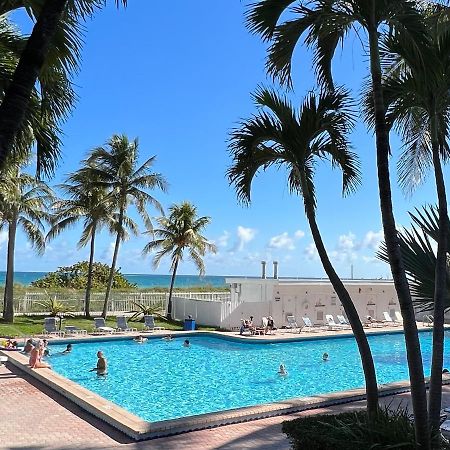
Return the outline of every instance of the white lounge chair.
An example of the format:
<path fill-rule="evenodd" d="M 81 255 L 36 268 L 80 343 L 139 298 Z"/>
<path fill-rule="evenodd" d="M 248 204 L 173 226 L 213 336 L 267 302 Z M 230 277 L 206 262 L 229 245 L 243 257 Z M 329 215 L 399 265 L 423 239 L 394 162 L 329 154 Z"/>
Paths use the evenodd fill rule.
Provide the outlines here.
<path fill-rule="evenodd" d="M 383 322 L 385 325 L 392 326 L 399 326 L 400 324 L 392 319 L 390 315 L 387 311 L 384 311 L 383 314 L 384 318 Z"/>
<path fill-rule="evenodd" d="M 144 331 L 149 332 L 151 332 L 161 330 L 165 330 L 165 327 L 155 326 L 154 317 L 153 315 L 145 315 L 144 318 Z"/>
<path fill-rule="evenodd" d="M 87 330 L 83 329 L 81 329 L 75 326 L 71 326 L 67 325 L 64 330 L 66 335 L 79 336 L 86 336 L 87 334 Z"/>
<path fill-rule="evenodd" d="M 94 318 L 94 333 L 99 334 L 111 334 L 115 333 L 116 330 L 112 327 L 106 326 L 105 320 L 102 316 L 98 318 Z"/>
<path fill-rule="evenodd" d="M 253 334 L 265 335 L 266 333 L 266 332 L 268 321 L 267 317 L 262 317 L 261 324 L 261 326 L 255 328 L 253 332 Z"/>
<path fill-rule="evenodd" d="M 333 315 L 329 314 L 325 315 L 325 316 L 328 327 L 328 330 L 333 331 L 347 330 L 351 328 L 347 325 L 342 325 L 335 322 Z"/>
<path fill-rule="evenodd" d="M 47 336 L 51 336 L 53 335 L 61 337 L 64 337 L 65 333 L 65 332 L 58 329 L 57 326 L 57 321 L 56 317 L 46 317 L 48 318 L 44 318 L 44 326 L 43 335 Z"/>
<path fill-rule="evenodd" d="M 286 317 L 287 323 L 288 323 L 287 327 L 291 329 L 291 332 L 293 332 L 300 328 L 297 323 L 294 316 L 291 315 Z"/>
<path fill-rule="evenodd" d="M 423 318 L 423 326 L 425 326 L 432 327 L 434 324 L 434 319 L 433 315 L 424 315 Z"/>
<path fill-rule="evenodd" d="M 340 315 L 336 315 L 336 317 L 340 325 L 343 325 L 351 327 L 350 323 L 348 321 L 345 317 L 346 316 Z"/>
<path fill-rule="evenodd" d="M 399 311 L 395 311 L 395 321 L 400 324 L 403 324 L 403 318 L 400 312 Z"/>
<path fill-rule="evenodd" d="M 324 329 L 321 327 L 315 327 L 311 321 L 311 319 L 310 318 L 305 316 L 306 317 L 302 317 L 302 322 L 303 320 L 304 326 L 301 328 L 300 333 L 301 331 L 312 332 L 319 332 Z"/>
<path fill-rule="evenodd" d="M 126 317 L 124 316 L 118 316 L 116 320 L 117 320 L 117 325 L 116 330 L 122 332 L 137 332 L 137 328 L 131 327 L 128 326 Z"/>
<path fill-rule="evenodd" d="M 367 326 L 373 328 L 380 328 L 384 327 L 384 324 L 374 319 L 370 316 L 366 316 L 366 322 L 363 323 L 364 326 Z"/>

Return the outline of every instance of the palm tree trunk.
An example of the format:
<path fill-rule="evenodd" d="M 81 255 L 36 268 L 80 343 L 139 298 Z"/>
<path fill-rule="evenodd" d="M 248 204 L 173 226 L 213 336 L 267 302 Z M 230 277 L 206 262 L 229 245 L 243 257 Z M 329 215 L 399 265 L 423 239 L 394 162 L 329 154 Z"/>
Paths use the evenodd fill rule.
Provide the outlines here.
<path fill-rule="evenodd" d="M 93 267 L 95 247 L 95 243 L 96 225 L 94 225 L 92 230 L 90 246 L 90 254 L 88 270 L 88 274 L 86 290 L 85 297 L 85 316 L 88 320 L 90 317 L 90 300 L 92 284 L 93 271 Z"/>
<path fill-rule="evenodd" d="M 366 384 L 367 406 L 369 417 L 375 417 L 378 411 L 378 391 L 376 373 L 371 350 L 358 313 L 347 290 L 339 277 L 335 271 L 329 259 L 316 222 L 314 206 L 309 198 L 305 198 L 305 209 L 315 245 L 325 271 L 333 287 L 341 302 L 353 331 L 360 355 Z"/>
<path fill-rule="evenodd" d="M 4 320 L 8 323 L 14 323 L 14 299 L 13 295 L 14 291 L 13 287 L 14 285 L 14 266 L 15 244 L 17 225 L 17 213 L 14 213 L 13 218 L 8 227 L 8 237 L 7 260 L 7 264 L 4 299 Z"/>
<path fill-rule="evenodd" d="M 0 168 L 4 165 L 6 157 L 10 154 L 14 139 L 21 126 L 28 106 L 32 91 L 45 60 L 59 22 L 69 0 L 46 0 L 37 19 L 32 32 L 22 53 L 10 84 L 0 107 Z"/>
<path fill-rule="evenodd" d="M 435 432 L 439 431 L 442 389 L 442 377 L 444 342 L 444 312 L 447 293 L 447 260 L 448 220 L 447 205 L 445 185 L 440 158 L 439 149 L 439 145 L 436 134 L 433 137 L 433 161 L 438 199 L 439 217 L 439 229 L 438 244 L 435 273 L 434 312 L 433 337 L 432 360 L 430 381 L 429 398 L 429 418 L 431 430 Z"/>
<path fill-rule="evenodd" d="M 171 279 L 171 283 L 170 285 L 168 302 L 167 309 L 167 318 L 168 320 L 172 320 L 172 296 L 175 279 L 178 265 L 180 259 L 176 259 Z"/>
<path fill-rule="evenodd" d="M 113 283 L 115 270 L 117 261 L 120 244 L 122 237 L 122 229 L 123 223 L 124 211 L 125 210 L 121 209 L 119 215 L 118 226 L 118 230 L 117 234 L 111 268 L 108 281 L 102 313 L 102 317 L 106 318 L 107 312 L 107 308 L 112 287 Z"/>
<path fill-rule="evenodd" d="M 400 245 L 395 223 L 391 194 L 389 166 L 389 157 L 390 153 L 389 134 L 385 118 L 385 110 L 381 80 L 381 69 L 378 42 L 378 32 L 375 19 L 375 0 L 371 0 L 372 17 L 368 27 L 370 52 L 370 63 L 374 104 L 377 159 L 377 170 L 381 213 L 386 247 L 395 287 L 399 300 L 403 321 L 411 390 L 411 395 L 413 407 L 416 442 L 422 450 L 430 450 L 430 437 L 428 420 L 426 392 L 420 346 L 414 309 L 400 249 Z"/>

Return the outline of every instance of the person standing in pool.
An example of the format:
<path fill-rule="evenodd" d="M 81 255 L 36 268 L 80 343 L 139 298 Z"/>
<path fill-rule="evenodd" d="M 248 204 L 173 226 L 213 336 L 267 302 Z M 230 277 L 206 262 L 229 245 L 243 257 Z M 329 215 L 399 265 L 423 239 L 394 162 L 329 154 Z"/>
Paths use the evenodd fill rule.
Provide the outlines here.
<path fill-rule="evenodd" d="M 190 341 L 187 339 L 186 339 L 183 344 L 183 347 L 190 347 Z"/>
<path fill-rule="evenodd" d="M 97 375 L 106 375 L 107 371 L 107 361 L 102 352 L 103 351 L 98 351 L 97 354 L 98 362 L 97 360 L 97 365 L 96 367 L 91 369 L 90 372 L 94 371 L 97 372 Z"/>

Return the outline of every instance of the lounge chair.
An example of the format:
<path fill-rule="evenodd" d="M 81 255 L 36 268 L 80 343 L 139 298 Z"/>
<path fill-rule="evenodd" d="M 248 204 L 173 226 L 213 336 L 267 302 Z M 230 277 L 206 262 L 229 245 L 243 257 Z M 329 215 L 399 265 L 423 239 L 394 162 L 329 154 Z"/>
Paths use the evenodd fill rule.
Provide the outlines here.
<path fill-rule="evenodd" d="M 400 312 L 399 311 L 395 311 L 395 321 L 400 324 L 403 324 L 403 318 Z"/>
<path fill-rule="evenodd" d="M 301 331 L 312 332 L 320 332 L 322 329 L 322 327 L 315 327 L 311 321 L 311 319 L 310 318 L 305 316 L 306 317 L 302 317 L 302 322 L 303 320 L 304 326 L 301 328 L 300 333 Z"/>
<path fill-rule="evenodd" d="M 333 316 L 334 315 L 328 314 L 326 315 L 325 316 L 328 327 L 328 330 L 333 331 L 347 330 L 351 328 L 347 325 L 344 325 L 336 323 Z"/>
<path fill-rule="evenodd" d="M 373 328 L 380 328 L 384 327 L 384 324 L 374 319 L 370 316 L 366 316 L 366 320 L 363 324 L 363 326 L 365 326 Z"/>
<path fill-rule="evenodd" d="M 48 318 L 44 318 L 44 326 L 43 335 L 47 336 L 51 336 L 53 335 L 61 337 L 64 337 L 65 333 L 65 332 L 58 329 L 56 323 L 57 325 L 57 321 L 56 317 L 46 317 Z"/>
<path fill-rule="evenodd" d="M 145 315 L 144 318 L 144 330 L 142 331 L 151 332 L 161 330 L 165 330 L 165 327 L 155 326 L 154 317 L 153 315 Z"/>
<path fill-rule="evenodd" d="M 99 334 L 111 334 L 115 333 L 116 330 L 114 328 L 106 326 L 105 319 L 101 317 L 97 318 L 94 318 L 94 333 Z"/>
<path fill-rule="evenodd" d="M 257 327 L 254 328 L 253 333 L 254 334 L 265 335 L 266 333 L 266 332 L 268 321 L 267 317 L 262 317 L 261 326 Z"/>
<path fill-rule="evenodd" d="M 432 327 L 434 324 L 434 316 L 432 315 L 424 315 L 423 318 L 423 326 L 425 326 Z"/>
<path fill-rule="evenodd" d="M 66 335 L 78 335 L 82 336 L 87 335 L 87 330 L 83 329 L 81 329 L 75 326 L 71 326 L 67 325 L 64 330 Z"/>
<path fill-rule="evenodd" d="M 122 332 L 137 332 L 137 328 L 131 327 L 128 326 L 127 321 L 125 316 L 118 316 L 117 319 L 117 331 Z"/>
<path fill-rule="evenodd" d="M 336 315 L 337 320 L 340 325 L 343 325 L 351 327 L 350 323 L 348 321 L 345 317 L 346 316 L 340 315 Z"/>
<path fill-rule="evenodd" d="M 384 311 L 383 314 L 384 318 L 383 322 L 385 325 L 392 326 L 399 326 L 400 324 L 392 319 L 390 315 L 387 311 Z"/>
<path fill-rule="evenodd" d="M 286 317 L 287 323 L 288 321 L 288 325 L 287 327 L 291 329 L 292 333 L 293 332 L 298 329 L 300 333 L 300 328 L 297 323 L 294 316 L 291 315 Z"/>

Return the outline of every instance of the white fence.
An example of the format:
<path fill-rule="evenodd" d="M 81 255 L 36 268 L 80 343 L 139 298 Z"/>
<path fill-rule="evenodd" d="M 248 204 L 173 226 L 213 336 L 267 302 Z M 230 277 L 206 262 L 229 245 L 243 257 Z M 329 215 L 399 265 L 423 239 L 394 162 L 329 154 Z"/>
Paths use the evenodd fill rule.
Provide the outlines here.
<path fill-rule="evenodd" d="M 14 302 L 15 312 L 20 314 L 46 312 L 42 304 L 52 299 L 67 305 L 72 311 L 81 313 L 84 312 L 84 291 L 62 292 L 49 292 L 26 292 L 23 296 L 15 298 Z M 135 303 L 154 307 L 163 311 L 167 309 L 168 294 L 155 292 L 112 292 L 108 307 L 109 313 L 124 312 L 128 312 L 137 309 Z M 207 293 L 203 292 L 198 293 L 194 292 L 174 292 L 173 298 L 199 299 L 213 303 L 219 303 L 230 298 L 230 294 L 225 292 L 211 292 Z M 91 293 L 90 308 L 92 312 L 101 311 L 103 306 L 105 293 L 97 292 Z"/>

